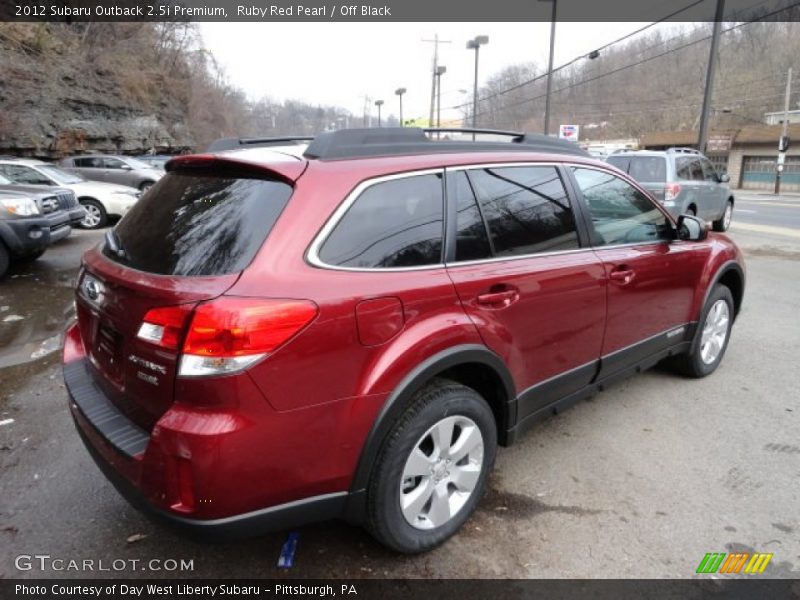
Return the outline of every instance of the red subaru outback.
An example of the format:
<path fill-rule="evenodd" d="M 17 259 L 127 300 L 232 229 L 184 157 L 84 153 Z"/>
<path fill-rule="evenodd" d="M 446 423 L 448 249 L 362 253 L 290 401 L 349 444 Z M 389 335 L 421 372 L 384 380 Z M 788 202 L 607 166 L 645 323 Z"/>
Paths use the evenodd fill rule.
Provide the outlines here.
<path fill-rule="evenodd" d="M 509 142 L 435 141 L 422 129 L 341 130 L 316 136 L 307 147 L 288 140 L 219 140 L 204 154 L 173 159 L 166 175 L 83 260 L 76 292 L 78 320 L 65 335 L 64 374 L 76 427 L 98 465 L 130 501 L 177 525 L 219 535 L 251 534 L 337 516 L 364 525 L 385 545 L 403 552 L 425 551 L 449 538 L 468 519 L 485 488 L 498 445 L 509 446 L 536 420 L 561 410 L 621 378 L 667 359 L 688 376 L 709 376 L 722 360 L 744 292 L 744 268 L 738 247 L 691 215 L 674 219 L 630 178 L 564 141 L 516 133 Z"/>

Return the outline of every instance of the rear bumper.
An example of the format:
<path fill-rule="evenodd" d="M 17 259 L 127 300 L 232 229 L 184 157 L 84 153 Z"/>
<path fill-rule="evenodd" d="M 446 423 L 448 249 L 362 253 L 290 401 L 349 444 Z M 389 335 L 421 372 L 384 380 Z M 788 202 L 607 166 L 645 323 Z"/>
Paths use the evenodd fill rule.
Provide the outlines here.
<path fill-rule="evenodd" d="M 91 371 L 93 367 L 85 356 L 77 331 L 73 328 L 67 332 L 65 343 L 64 381 L 69 395 L 69 404 L 75 425 L 85 446 L 100 469 L 120 493 L 135 507 L 159 521 L 193 536 L 211 540 L 235 539 L 345 516 L 350 495 L 347 491 L 322 492 L 256 509 L 247 509 L 238 513 L 200 516 L 193 513 L 217 506 L 200 505 L 197 511 L 189 511 L 175 500 L 179 476 L 173 465 L 176 447 L 190 457 L 197 499 L 214 496 L 222 506 L 230 496 L 239 499 L 236 491 L 219 479 L 221 475 L 229 475 L 262 486 L 278 485 L 277 480 L 254 480 L 249 474 L 234 472 L 240 466 L 233 461 L 221 462 L 229 446 L 242 444 L 235 432 L 226 431 L 218 437 L 207 432 L 200 436 L 168 430 L 157 425 L 151 433 L 139 427 L 118 410 L 95 382 Z M 276 456 L 267 448 L 262 455 L 257 448 L 248 453 L 263 460 L 282 461 L 284 456 Z M 250 489 L 242 488 L 240 494 L 251 493 Z"/>

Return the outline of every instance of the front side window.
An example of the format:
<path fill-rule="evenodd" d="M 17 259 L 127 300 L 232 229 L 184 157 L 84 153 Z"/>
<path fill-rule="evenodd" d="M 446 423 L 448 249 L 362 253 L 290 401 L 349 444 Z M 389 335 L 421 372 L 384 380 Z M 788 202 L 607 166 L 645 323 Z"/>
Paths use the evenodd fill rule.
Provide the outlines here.
<path fill-rule="evenodd" d="M 425 174 L 394 179 L 373 184 L 357 197 L 320 248 L 319 257 L 326 265 L 354 268 L 375 268 L 414 267 L 440 264 L 442 260 L 443 234 L 443 202 L 442 179 L 440 174 Z"/>
<path fill-rule="evenodd" d="M 671 238 L 671 227 L 667 218 L 653 203 L 648 197 L 630 184 L 610 173 L 593 169 L 573 168 L 574 175 L 590 215 L 598 242 L 602 245 L 654 242 Z"/>
<path fill-rule="evenodd" d="M 448 184 L 448 195 L 451 195 L 456 205 L 456 261 L 464 261 L 485 259 L 491 257 L 491 250 L 484 222 L 466 172 L 457 170 Z"/>
<path fill-rule="evenodd" d="M 83 168 L 103 168 L 103 159 L 96 157 L 84 157 L 82 158 L 77 158 L 73 159 L 74 167 Z"/>
<path fill-rule="evenodd" d="M 579 242 L 573 213 L 563 184 L 555 167 L 549 166 L 523 166 L 476 169 L 469 171 L 469 178 L 478 200 L 488 228 L 494 255 L 498 257 L 516 256 L 552 251 L 560 251 L 579 248 Z"/>
<path fill-rule="evenodd" d="M 103 158 L 103 166 L 107 169 L 118 169 L 116 170 L 122 169 L 126 166 L 124 162 L 118 159 L 114 158 Z"/>

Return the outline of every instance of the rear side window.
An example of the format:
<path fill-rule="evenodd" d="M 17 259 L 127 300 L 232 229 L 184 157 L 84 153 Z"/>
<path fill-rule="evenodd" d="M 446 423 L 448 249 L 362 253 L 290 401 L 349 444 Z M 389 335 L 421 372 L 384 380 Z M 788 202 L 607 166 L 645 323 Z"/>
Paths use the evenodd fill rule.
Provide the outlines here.
<path fill-rule="evenodd" d="M 155 274 L 189 276 L 211 276 L 240 272 L 250 263 L 276 222 L 292 193 L 292 187 L 281 180 L 246 178 L 234 175 L 185 172 L 173 172 L 166 175 L 130 209 L 114 230 L 117 243 L 125 254 L 120 257 L 105 246 L 104 253 L 112 259 L 139 270 Z"/>
<path fill-rule="evenodd" d="M 483 216 L 487 223 L 494 255 L 500 257 L 523 255 L 549 251 L 559 251 L 578 248 L 579 242 L 572 210 L 563 184 L 555 167 L 524 167 L 489 168 L 469 171 L 469 177 L 478 199 Z"/>
<path fill-rule="evenodd" d="M 659 156 L 620 156 L 618 157 L 610 157 L 607 162 L 627 173 L 633 178 L 640 182 L 666 182 L 666 158 Z"/>
<path fill-rule="evenodd" d="M 441 264 L 442 260 L 443 220 L 443 196 L 441 174 L 428 174 L 394 179 L 373 184 L 357 197 L 323 244 L 319 252 L 320 259 L 327 265 L 355 268 L 375 268 L 412 267 Z"/>

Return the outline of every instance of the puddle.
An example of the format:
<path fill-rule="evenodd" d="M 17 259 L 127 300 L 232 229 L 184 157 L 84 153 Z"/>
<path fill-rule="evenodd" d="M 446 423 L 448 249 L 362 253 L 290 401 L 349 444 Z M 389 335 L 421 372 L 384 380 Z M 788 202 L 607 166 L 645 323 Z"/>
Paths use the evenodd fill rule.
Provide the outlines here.
<path fill-rule="evenodd" d="M 39 268 L 11 275 L 0 283 L 0 379 L 5 383 L 7 375 L 3 369 L 37 361 L 59 351 L 62 341 L 63 332 L 68 322 L 74 318 L 73 285 L 76 269 L 67 271 L 52 270 Z"/>

